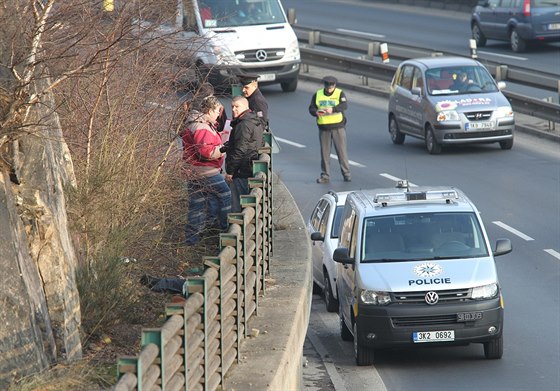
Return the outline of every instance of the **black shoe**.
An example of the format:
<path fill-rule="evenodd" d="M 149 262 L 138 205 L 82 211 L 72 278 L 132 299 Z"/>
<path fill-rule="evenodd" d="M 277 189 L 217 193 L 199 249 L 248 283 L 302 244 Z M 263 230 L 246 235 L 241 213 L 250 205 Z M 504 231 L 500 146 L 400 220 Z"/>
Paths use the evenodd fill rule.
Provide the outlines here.
<path fill-rule="evenodd" d="M 151 289 L 153 287 L 160 281 L 160 279 L 155 277 L 150 276 L 146 274 L 145 274 L 141 277 L 140 282 L 141 284 L 146 286 Z"/>
<path fill-rule="evenodd" d="M 349 177 L 345 177 L 344 180 L 344 182 L 351 182 L 351 178 Z"/>
<path fill-rule="evenodd" d="M 330 179 L 325 177 L 321 177 L 317 179 L 316 182 L 320 184 L 327 184 L 331 181 L 328 180 Z"/>

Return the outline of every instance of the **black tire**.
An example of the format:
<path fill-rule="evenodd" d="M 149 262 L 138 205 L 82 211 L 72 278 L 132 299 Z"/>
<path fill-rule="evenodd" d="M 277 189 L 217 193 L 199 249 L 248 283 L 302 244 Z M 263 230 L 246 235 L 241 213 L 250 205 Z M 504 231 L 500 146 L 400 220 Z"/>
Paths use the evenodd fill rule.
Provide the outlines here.
<path fill-rule="evenodd" d="M 433 129 L 429 125 L 426 130 L 425 137 L 425 143 L 427 150 L 430 154 L 435 155 L 441 153 L 442 148 L 441 146 L 437 141 L 434 134 Z"/>
<path fill-rule="evenodd" d="M 343 313 L 342 308 L 339 308 L 339 317 L 340 335 L 342 340 L 345 341 L 352 341 L 353 339 L 353 335 L 349 328 L 347 327 L 345 322 Z"/>
<path fill-rule="evenodd" d="M 354 348 L 356 363 L 359 366 L 368 366 L 374 364 L 374 352 L 373 348 L 367 347 L 360 344 L 358 340 L 358 331 L 357 322 L 355 322 L 353 327 L 354 333 Z"/>
<path fill-rule="evenodd" d="M 502 150 L 508 150 L 512 149 L 514 141 L 513 139 L 509 139 L 511 140 L 500 141 L 499 143 Z"/>
<path fill-rule="evenodd" d="M 313 283 L 313 288 L 312 293 L 315 294 L 322 294 L 323 290 L 314 280 Z"/>
<path fill-rule="evenodd" d="M 298 78 L 296 77 L 291 80 L 287 82 L 282 82 L 281 85 L 283 92 L 292 92 L 296 91 L 298 83 Z"/>
<path fill-rule="evenodd" d="M 396 120 L 392 115 L 389 120 L 389 132 L 393 143 L 399 145 L 403 144 L 405 139 L 405 134 L 401 133 Z"/>
<path fill-rule="evenodd" d="M 486 46 L 487 40 L 487 39 L 482 32 L 478 23 L 473 23 L 471 28 L 472 34 L 473 39 L 476 41 L 477 47 L 482 47 Z"/>
<path fill-rule="evenodd" d="M 323 293 L 325 301 L 326 306 L 326 310 L 329 312 L 336 312 L 338 309 L 339 304 L 338 301 L 334 297 L 330 280 L 328 273 L 327 273 L 325 269 L 324 274 L 324 288 Z"/>
<path fill-rule="evenodd" d="M 498 338 L 492 340 L 488 342 L 483 342 L 484 349 L 485 359 L 501 359 L 503 355 L 503 335 Z"/>
<path fill-rule="evenodd" d="M 520 53 L 526 51 L 527 47 L 527 43 L 524 39 L 520 37 L 516 29 L 513 29 L 510 34 L 510 45 L 513 52 Z"/>

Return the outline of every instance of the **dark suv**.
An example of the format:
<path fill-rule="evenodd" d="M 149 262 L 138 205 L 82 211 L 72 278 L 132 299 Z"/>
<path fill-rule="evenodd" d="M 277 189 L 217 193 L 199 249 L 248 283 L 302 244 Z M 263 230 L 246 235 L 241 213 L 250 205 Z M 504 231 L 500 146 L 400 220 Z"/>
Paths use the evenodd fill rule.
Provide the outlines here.
<path fill-rule="evenodd" d="M 523 52 L 531 42 L 545 42 L 560 41 L 560 0 L 481 0 L 472 12 L 471 25 L 472 35 L 479 47 L 485 46 L 487 39 L 509 41 L 513 52 Z"/>

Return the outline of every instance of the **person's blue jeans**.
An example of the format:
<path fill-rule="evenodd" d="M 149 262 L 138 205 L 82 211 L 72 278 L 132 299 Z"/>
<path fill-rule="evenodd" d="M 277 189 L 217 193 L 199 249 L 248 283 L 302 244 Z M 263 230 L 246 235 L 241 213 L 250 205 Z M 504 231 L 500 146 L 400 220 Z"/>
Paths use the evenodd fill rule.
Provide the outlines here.
<path fill-rule="evenodd" d="M 248 180 L 248 178 L 233 178 L 232 182 L 230 183 L 230 187 L 232 195 L 232 200 L 231 204 L 232 204 L 231 212 L 236 213 L 241 212 L 240 195 L 248 195 L 250 191 Z"/>
<path fill-rule="evenodd" d="M 186 229 L 186 245 L 196 244 L 200 239 L 199 235 L 208 227 L 215 226 L 222 230 L 226 230 L 228 225 L 227 216 L 231 211 L 231 192 L 229 187 L 220 173 L 213 176 L 194 179 L 189 181 L 187 185 L 189 200 Z"/>

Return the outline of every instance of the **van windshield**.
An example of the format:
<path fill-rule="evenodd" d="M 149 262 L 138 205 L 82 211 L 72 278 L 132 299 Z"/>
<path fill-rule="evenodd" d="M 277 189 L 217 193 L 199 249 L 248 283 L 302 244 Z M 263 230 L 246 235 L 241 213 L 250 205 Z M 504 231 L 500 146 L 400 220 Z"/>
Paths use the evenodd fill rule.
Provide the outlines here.
<path fill-rule="evenodd" d="M 245 26 L 278 23 L 286 23 L 285 17 L 278 0 L 197 0 L 202 23 L 205 28 L 219 28 Z"/>
<path fill-rule="evenodd" d="M 430 95 L 449 95 L 497 92 L 498 88 L 494 80 L 488 71 L 484 67 L 478 66 L 455 66 L 451 67 L 433 68 L 425 70 L 426 85 Z"/>
<path fill-rule="evenodd" d="M 361 254 L 361 262 L 389 262 L 417 260 L 450 259 L 483 257 L 488 256 L 488 250 L 478 221 L 475 214 L 470 212 L 436 213 L 407 214 L 366 218 L 364 225 Z"/>

